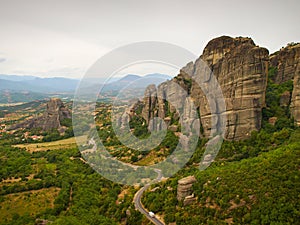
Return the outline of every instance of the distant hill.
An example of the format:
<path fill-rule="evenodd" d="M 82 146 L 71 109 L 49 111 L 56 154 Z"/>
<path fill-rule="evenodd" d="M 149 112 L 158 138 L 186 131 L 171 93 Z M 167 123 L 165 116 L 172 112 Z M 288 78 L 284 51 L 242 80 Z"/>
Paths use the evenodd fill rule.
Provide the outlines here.
<path fill-rule="evenodd" d="M 35 100 L 42 99 L 52 96 L 55 94 L 64 95 L 73 95 L 75 92 L 80 80 L 60 77 L 42 78 L 34 76 L 6 75 L 0 74 L 0 91 L 1 95 L 0 99 L 0 103 L 27 102 Z M 171 78 L 170 76 L 162 74 L 155 73 L 153 74 L 149 74 L 143 77 L 138 75 L 129 74 L 121 78 L 114 78 L 103 87 L 102 91 L 107 92 L 117 92 L 124 88 L 128 90 L 138 89 L 143 92 L 142 89 L 146 88 L 150 84 L 155 84 L 157 85 Z M 103 84 L 98 84 L 96 77 L 95 79 L 85 80 L 84 91 L 89 94 L 96 93 Z M 57 97 L 63 97 L 62 95 Z"/>
<path fill-rule="evenodd" d="M 131 82 L 141 78 L 141 76 L 132 74 L 130 74 L 126 75 L 125 77 L 123 77 L 116 82 L 123 82 L 121 83 L 127 82 L 125 83 L 130 82 Z"/>
<path fill-rule="evenodd" d="M 150 74 L 143 76 L 129 74 L 124 77 L 119 79 L 119 80 L 109 83 L 104 86 L 103 91 L 114 90 L 120 90 L 124 88 L 128 89 L 132 88 L 136 89 L 137 88 L 146 88 L 148 85 L 153 84 L 157 85 L 167 80 L 173 78 L 169 76 L 168 75 L 155 73 L 156 74 Z"/>
<path fill-rule="evenodd" d="M 65 78 L 58 77 L 48 78 L 42 78 L 31 76 L 4 75 L 0 75 L 0 90 L 21 91 L 27 91 L 45 93 L 70 92 L 74 92 L 80 80 Z"/>
<path fill-rule="evenodd" d="M 24 91 L 10 91 L 0 90 L 0 103 L 12 103 L 25 102 L 29 102 L 37 100 L 42 100 L 46 98 L 50 98 L 48 94 L 34 92 Z"/>
<path fill-rule="evenodd" d="M 103 94 L 107 97 L 110 96 L 114 96 L 118 95 L 121 90 L 125 90 L 126 96 L 132 95 L 137 97 L 141 97 L 145 90 L 148 85 L 153 84 L 158 85 L 161 83 L 172 78 L 172 77 L 164 74 L 160 74 L 156 73 L 157 74 L 151 74 L 143 76 L 136 75 L 132 74 L 129 74 L 115 81 L 109 81 L 104 84 L 99 83 L 94 81 L 92 85 L 83 84 L 80 93 L 85 96 L 90 96 L 94 95 L 99 92 L 99 89 L 101 89 L 101 94 Z"/>
<path fill-rule="evenodd" d="M 38 77 L 27 75 L 10 75 L 0 74 L 0 79 L 3 79 L 11 81 L 18 81 L 33 80 Z"/>

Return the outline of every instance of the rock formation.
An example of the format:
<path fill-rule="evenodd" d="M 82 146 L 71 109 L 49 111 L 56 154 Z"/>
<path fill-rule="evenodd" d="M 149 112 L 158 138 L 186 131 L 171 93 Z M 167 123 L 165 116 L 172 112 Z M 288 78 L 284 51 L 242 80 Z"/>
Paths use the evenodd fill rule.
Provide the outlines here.
<path fill-rule="evenodd" d="M 293 89 L 291 104 L 290 109 L 291 109 L 291 113 L 294 119 L 296 125 L 299 126 L 300 126 L 300 63 L 298 63 L 297 70 L 297 71 L 294 78 Z"/>
<path fill-rule="evenodd" d="M 219 123 L 220 113 L 227 114 L 227 119 L 226 126 L 227 130 L 225 136 L 226 139 L 235 140 L 244 139 L 250 136 L 251 131 L 260 129 L 262 116 L 261 115 L 262 108 L 265 106 L 265 93 L 267 81 L 267 77 L 269 54 L 267 49 L 256 46 L 250 38 L 234 38 L 223 36 L 212 40 L 208 43 L 199 59 L 190 63 L 180 70 L 180 74 L 170 81 L 164 82 L 155 91 L 155 86 L 149 87 L 146 91 L 145 107 L 143 111 L 144 118 L 148 121 L 154 116 L 158 116 L 164 119 L 167 116 L 179 117 L 178 113 L 183 117 L 187 118 L 196 113 L 194 109 L 193 113 L 186 109 L 192 107 L 186 103 L 186 96 L 190 96 L 194 103 L 200 114 L 200 123 L 194 123 L 190 129 L 199 129 L 201 123 L 205 136 L 209 136 L 212 128 L 211 122 L 213 117 L 215 124 Z M 217 79 L 223 92 L 226 105 L 226 112 L 218 112 L 217 105 L 214 105 L 214 116 L 212 113 L 205 95 L 200 87 L 195 81 L 200 79 L 204 84 L 211 79 L 211 73 L 204 72 L 203 62 L 206 63 Z M 179 112 L 175 112 L 176 108 Z"/>
<path fill-rule="evenodd" d="M 267 81 L 268 63 L 268 50 L 257 46 L 254 43 L 250 38 L 239 38 L 221 37 L 211 40 L 204 50 L 203 54 L 200 58 L 207 63 L 210 68 L 217 79 L 222 90 L 226 105 L 227 123 L 227 131 L 224 138 L 233 140 L 244 139 L 250 136 L 251 131 L 260 129 L 262 117 L 261 114 L 262 109 L 265 105 L 265 93 Z M 197 94 L 202 91 L 195 90 L 196 94 L 190 93 L 195 99 L 199 98 L 200 113 L 205 135 L 208 136 L 211 125 L 211 114 L 206 98 Z M 201 76 L 201 73 L 197 73 L 193 76 Z M 197 67 L 197 60 L 194 66 Z"/>
<path fill-rule="evenodd" d="M 61 127 L 61 122 L 62 120 L 67 118 L 71 119 L 71 112 L 66 108 L 61 100 L 57 98 L 52 98 L 48 103 L 47 101 L 46 110 L 42 116 L 36 117 L 10 127 L 10 130 L 13 130 L 21 128 L 25 128 L 30 129 L 35 128 L 39 128 L 43 131 L 48 131 L 54 129 L 60 129 Z"/>
<path fill-rule="evenodd" d="M 288 46 L 270 55 L 270 66 L 273 67 L 277 68 L 277 69 L 273 78 L 272 79 L 275 83 L 280 84 L 289 80 L 291 80 L 294 78 L 297 67 L 299 63 L 300 55 L 300 44 L 289 44 Z"/>
<path fill-rule="evenodd" d="M 296 44 L 290 44 L 286 47 L 275 53 L 270 56 L 270 66 L 276 68 L 274 77 L 271 78 L 276 84 L 281 84 L 289 80 L 293 80 L 293 90 L 292 94 L 290 107 L 292 116 L 293 116 L 296 125 L 300 126 L 300 43 Z M 285 102 L 282 104 L 286 105 L 290 103 L 287 102 L 287 97 L 288 93 L 284 93 L 286 97 L 282 96 L 282 98 L 285 98 Z"/>
<path fill-rule="evenodd" d="M 193 195 L 192 185 L 196 182 L 196 180 L 194 176 L 190 176 L 183 178 L 178 181 L 177 194 L 177 199 L 178 201 L 182 201 L 186 199 L 191 199 L 191 197 L 195 197 Z"/>

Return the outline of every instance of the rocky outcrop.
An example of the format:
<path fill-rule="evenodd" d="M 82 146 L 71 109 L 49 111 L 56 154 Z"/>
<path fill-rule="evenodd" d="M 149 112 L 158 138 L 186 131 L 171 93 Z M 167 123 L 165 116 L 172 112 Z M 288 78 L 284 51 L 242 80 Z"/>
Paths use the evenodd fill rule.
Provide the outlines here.
<path fill-rule="evenodd" d="M 293 79 L 295 75 L 295 72 L 299 63 L 300 55 L 300 44 L 290 44 L 286 47 L 281 49 L 281 50 L 270 55 L 270 66 L 278 69 L 275 72 L 274 77 L 271 78 L 275 83 L 280 84 L 289 80 Z"/>
<path fill-rule="evenodd" d="M 21 128 L 25 128 L 30 129 L 35 128 L 39 128 L 43 131 L 48 131 L 54 129 L 60 129 L 61 127 L 61 122 L 62 120 L 67 118 L 71 119 L 71 113 L 69 109 L 67 109 L 61 100 L 57 98 L 52 98 L 48 103 L 47 101 L 46 110 L 42 116 L 36 117 L 15 125 L 10 128 L 10 130 L 13 130 Z"/>
<path fill-rule="evenodd" d="M 300 64 L 298 61 L 298 64 L 295 75 L 293 85 L 293 90 L 291 103 L 290 110 L 291 108 L 291 113 L 294 119 L 296 125 L 299 126 L 300 126 Z"/>
<path fill-rule="evenodd" d="M 291 102 L 290 107 L 291 114 L 294 119 L 296 125 L 300 126 L 300 43 L 297 44 L 290 44 L 286 47 L 275 53 L 270 56 L 270 66 L 276 68 L 275 72 L 274 77 L 271 78 L 275 83 L 280 84 L 293 79 L 293 90 L 290 101 Z M 289 105 L 288 93 L 284 93 L 284 94 L 280 100 L 280 104 L 284 106 Z"/>
<path fill-rule="evenodd" d="M 178 181 L 177 194 L 177 200 L 180 201 L 184 201 L 188 196 L 188 200 L 189 199 L 195 196 L 193 196 L 193 191 L 192 187 L 196 180 L 194 176 L 190 176 L 183 178 Z"/>
<path fill-rule="evenodd" d="M 290 107 L 291 116 L 293 117 L 296 125 L 300 125 L 300 44 L 291 44 L 277 52 L 269 56 L 268 50 L 257 46 L 252 39 L 240 37 L 234 38 L 223 36 L 210 41 L 205 48 L 202 54 L 195 62 L 191 62 L 181 69 L 179 74 L 170 81 L 166 81 L 157 87 L 153 86 L 149 86 L 145 93 L 143 116 L 149 124 L 150 129 L 155 130 L 161 127 L 160 121 L 153 124 L 151 119 L 158 116 L 164 120 L 169 129 L 176 130 L 171 123 L 179 119 L 180 125 L 189 124 L 187 132 L 192 130 L 203 131 L 198 134 L 208 137 L 213 134 L 218 132 L 218 125 L 225 114 L 226 116 L 226 129 L 224 137 L 228 140 L 239 140 L 248 138 L 253 130 L 260 130 L 262 121 L 262 109 L 266 106 L 265 101 L 268 73 L 268 68 L 271 67 L 274 74 L 270 79 L 277 84 L 281 84 L 288 81 L 293 80 L 293 92 L 285 91 L 280 97 L 280 107 Z M 208 84 L 213 78 L 212 73 L 217 80 L 222 91 L 226 106 L 226 111 L 221 112 L 215 100 L 209 103 L 207 98 L 210 94 Z M 200 114 L 200 120 L 196 121 L 197 114 Z M 187 96 L 191 97 L 192 101 L 187 100 Z M 193 101 L 196 111 L 192 106 Z"/>
<path fill-rule="evenodd" d="M 269 54 L 267 49 L 256 46 L 251 38 L 233 38 L 224 36 L 212 40 L 208 43 L 199 59 L 194 62 L 188 63 L 185 67 L 180 70 L 180 74 L 170 81 L 160 84 L 157 91 L 152 85 L 146 92 L 149 97 L 144 100 L 145 106 L 143 113 L 144 118 L 148 121 L 155 115 L 165 118 L 167 116 L 180 117 L 193 119 L 195 114 L 200 113 L 200 121 L 194 123 L 189 120 L 190 128 L 200 130 L 200 125 L 202 126 L 204 135 L 208 137 L 211 133 L 212 127 L 212 121 L 217 125 L 220 121 L 220 116 L 227 115 L 225 139 L 234 140 L 244 139 L 250 136 L 251 131 L 260 129 L 262 117 L 261 113 L 262 109 L 265 105 L 265 93 L 267 81 L 267 77 Z M 205 87 L 206 83 L 211 79 L 212 73 L 208 72 L 207 67 L 211 70 L 216 78 L 223 92 L 226 105 L 226 112 L 218 112 L 218 104 L 209 105 L 205 95 L 195 80 L 200 80 Z M 186 101 L 187 96 L 191 97 L 198 112 L 194 110 L 191 112 L 189 108 L 192 110 L 191 103 Z M 177 114 L 175 109 L 178 110 Z M 218 132 L 217 130 L 212 132 Z"/>
<path fill-rule="evenodd" d="M 162 122 L 163 119 L 168 127 L 170 124 L 171 117 L 176 120 L 179 119 L 179 115 L 182 113 L 186 102 L 186 98 L 188 95 L 188 87 L 184 82 L 184 78 L 180 75 L 173 79 L 176 81 L 165 82 L 159 85 L 156 90 L 155 85 L 149 85 L 145 91 L 144 98 L 143 103 L 144 101 L 144 107 L 142 113 L 142 115 L 146 121 L 149 125 L 149 130 L 158 130 L 163 127 Z M 162 118 L 162 120 L 151 120 L 156 117 Z"/>
<path fill-rule="evenodd" d="M 47 107 L 45 112 L 43 116 L 37 119 L 33 125 L 33 127 L 40 128 L 44 131 L 50 130 L 53 129 L 59 129 L 61 126 L 61 121 L 66 118 L 71 118 L 71 114 L 69 110 L 66 108 L 61 100 L 57 98 L 53 98 L 47 103 Z"/>
<path fill-rule="evenodd" d="M 226 109 L 227 121 L 226 126 L 227 130 L 225 136 L 226 139 L 235 140 L 244 139 L 250 136 L 251 131 L 260 129 L 262 117 L 261 114 L 262 109 L 265 105 L 265 93 L 267 81 L 268 63 L 268 50 L 257 46 L 254 43 L 251 38 L 239 38 L 221 37 L 210 41 L 204 50 L 203 54 L 200 58 L 207 63 L 216 78 L 222 90 L 226 105 Z M 191 96 L 199 102 L 202 125 L 206 136 L 208 136 L 211 125 L 211 110 L 205 97 L 197 95 L 202 92 L 195 87 L 195 94 L 191 92 Z M 196 68 L 194 76 L 201 76 L 201 73 L 197 73 L 197 60 L 194 67 Z"/>

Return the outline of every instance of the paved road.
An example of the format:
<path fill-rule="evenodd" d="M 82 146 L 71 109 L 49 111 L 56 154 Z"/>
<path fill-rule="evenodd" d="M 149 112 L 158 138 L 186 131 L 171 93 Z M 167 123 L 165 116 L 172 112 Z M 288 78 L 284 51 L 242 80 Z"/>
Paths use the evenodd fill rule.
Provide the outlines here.
<path fill-rule="evenodd" d="M 143 214 L 153 223 L 157 225 L 166 225 L 163 222 L 158 219 L 159 218 L 149 216 L 149 212 L 144 208 L 141 202 L 141 199 L 144 192 L 146 190 L 150 187 L 151 184 L 147 184 L 139 190 L 135 195 L 134 198 L 135 208 L 137 209 Z M 158 178 L 157 176 L 156 181 L 160 181 L 162 177 L 161 171 L 159 170 L 155 170 L 158 174 Z"/>

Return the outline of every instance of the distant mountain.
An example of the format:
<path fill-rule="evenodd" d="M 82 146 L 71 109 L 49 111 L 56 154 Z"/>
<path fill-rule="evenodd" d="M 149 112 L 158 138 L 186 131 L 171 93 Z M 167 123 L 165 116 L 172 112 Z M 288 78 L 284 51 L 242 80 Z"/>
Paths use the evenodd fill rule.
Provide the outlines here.
<path fill-rule="evenodd" d="M 114 90 L 120 90 L 124 88 L 128 89 L 145 88 L 149 85 L 153 84 L 157 85 L 171 78 L 170 76 L 163 74 L 153 73 L 155 74 L 150 74 L 143 76 L 136 75 L 132 74 L 129 74 L 122 78 L 114 82 L 109 83 L 104 86 L 103 91 Z"/>
<path fill-rule="evenodd" d="M 77 86 L 80 80 L 65 78 L 58 77 L 48 78 L 43 78 L 32 76 L 5 75 L 0 75 L 0 90 L 19 91 L 25 91 L 45 93 L 54 93 L 61 92 L 65 93 L 67 92 L 71 92 L 73 93 Z"/>
<path fill-rule="evenodd" d="M 0 74 L 0 79 L 3 79 L 11 81 L 24 81 L 33 80 L 38 77 L 27 75 L 8 75 Z"/>
<path fill-rule="evenodd" d="M 74 91 L 79 83 L 79 80 L 66 78 L 59 77 L 55 77 L 53 78 L 36 78 L 33 80 L 23 81 L 24 84 L 28 85 L 32 85 L 42 87 L 44 88 L 44 91 L 49 92 L 74 92 Z"/>
<path fill-rule="evenodd" d="M 172 77 L 168 75 L 164 74 L 155 73 L 151 74 L 148 74 L 144 76 L 148 78 L 153 78 L 158 79 L 156 78 L 166 79 L 164 80 L 172 79 Z"/>
<path fill-rule="evenodd" d="M 120 78 L 122 79 L 120 79 L 115 82 L 120 82 L 124 83 L 125 81 L 125 83 L 130 82 L 132 82 L 136 80 L 141 78 L 141 76 L 132 74 L 130 74 L 126 75 L 127 76 Z"/>
<path fill-rule="evenodd" d="M 39 92 L 45 90 L 43 87 L 36 86 L 29 83 L 25 83 L 28 81 L 14 81 L 2 79 L 0 79 L 0 90 L 5 90 L 22 91 L 30 91 Z"/>
<path fill-rule="evenodd" d="M 0 75 L 0 92 L 1 96 L 0 103 L 19 102 L 26 102 L 38 99 L 44 99 L 45 97 L 52 96 L 55 94 L 62 94 L 73 95 L 75 92 L 80 80 L 60 77 L 42 78 L 34 76 L 4 75 Z M 132 90 L 132 93 L 137 90 L 142 93 L 149 84 L 153 84 L 157 85 L 171 78 L 169 75 L 155 73 L 142 76 L 129 74 L 121 78 L 113 78 L 104 84 L 97 78 L 84 80 L 84 92 L 87 94 L 97 93 L 102 85 L 102 92 L 106 92 L 115 94 L 119 91 L 125 88 L 128 91 Z"/>
<path fill-rule="evenodd" d="M 9 103 L 28 102 L 39 100 L 42 100 L 50 97 L 50 96 L 46 94 L 33 92 L 25 91 L 10 91 L 0 90 L 0 104 L 6 103 L 5 104 Z"/>

